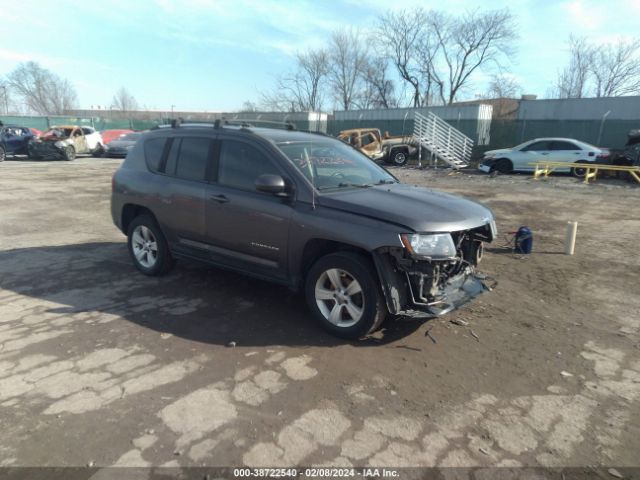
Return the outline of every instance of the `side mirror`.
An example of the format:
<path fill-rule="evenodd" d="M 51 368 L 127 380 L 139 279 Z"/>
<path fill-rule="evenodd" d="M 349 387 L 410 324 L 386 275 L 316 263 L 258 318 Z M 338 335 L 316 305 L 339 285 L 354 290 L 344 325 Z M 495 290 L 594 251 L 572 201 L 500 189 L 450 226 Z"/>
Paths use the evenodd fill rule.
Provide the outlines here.
<path fill-rule="evenodd" d="M 286 185 L 284 179 L 280 175 L 264 174 L 258 177 L 255 182 L 256 190 L 261 192 L 268 193 L 280 196 L 286 196 Z"/>

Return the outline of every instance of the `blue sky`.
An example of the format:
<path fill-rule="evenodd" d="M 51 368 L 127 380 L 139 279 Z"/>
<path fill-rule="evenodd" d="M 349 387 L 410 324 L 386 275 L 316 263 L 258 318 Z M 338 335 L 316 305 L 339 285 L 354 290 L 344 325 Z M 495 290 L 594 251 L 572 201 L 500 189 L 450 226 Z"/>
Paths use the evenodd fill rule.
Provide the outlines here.
<path fill-rule="evenodd" d="M 432 1 L 402 0 L 186 0 L 120 0 L 102 1 L 80 0 L 23 0 L 16 2 L 0 0 L 2 25 L 0 29 L 0 76 L 8 73 L 21 61 L 34 60 L 72 81 L 78 91 L 80 106 L 109 105 L 116 90 L 123 85 L 135 96 L 141 106 L 156 110 L 192 110 L 225 111 L 240 109 L 244 101 L 259 101 L 259 92 L 270 88 L 276 76 L 292 68 L 295 52 L 324 45 L 334 29 L 352 26 L 365 32 L 373 27 L 377 16 L 389 8 L 399 9 L 419 6 L 459 13 L 475 8 L 492 9 L 509 7 L 517 17 L 519 34 L 518 49 L 508 67 L 525 92 L 543 96 L 568 58 L 566 42 L 570 34 L 586 36 L 597 42 L 607 42 L 622 34 L 640 35 L 640 0 L 516 0 L 508 1 L 486 0 L 482 2 L 463 0 Z M 477 86 L 466 93 L 467 98 L 483 91 L 485 76 L 477 76 Z"/>

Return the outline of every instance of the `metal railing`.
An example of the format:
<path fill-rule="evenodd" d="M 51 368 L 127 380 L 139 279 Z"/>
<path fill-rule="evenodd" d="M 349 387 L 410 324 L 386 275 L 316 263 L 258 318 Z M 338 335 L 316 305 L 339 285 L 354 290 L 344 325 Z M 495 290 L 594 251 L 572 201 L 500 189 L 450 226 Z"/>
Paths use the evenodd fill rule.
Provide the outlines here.
<path fill-rule="evenodd" d="M 419 148 L 419 163 L 421 166 L 422 155 L 422 147 L 430 152 L 432 163 L 435 167 L 438 158 L 455 169 L 467 167 L 470 160 L 474 141 L 430 111 L 426 116 L 415 112 L 414 129 L 413 136 L 414 140 L 421 148 Z"/>

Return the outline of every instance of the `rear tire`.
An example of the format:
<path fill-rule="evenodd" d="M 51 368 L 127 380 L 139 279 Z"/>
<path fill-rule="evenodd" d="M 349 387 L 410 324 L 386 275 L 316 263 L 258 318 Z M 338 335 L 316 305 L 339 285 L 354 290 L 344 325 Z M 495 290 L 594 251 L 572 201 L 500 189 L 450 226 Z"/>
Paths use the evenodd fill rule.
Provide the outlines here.
<path fill-rule="evenodd" d="M 6 156 L 6 152 L 4 148 L 5 147 L 0 146 L 0 162 L 3 162 L 5 160 Z"/>
<path fill-rule="evenodd" d="M 130 255 L 135 266 L 139 271 L 148 276 L 159 276 L 167 272 L 173 267 L 175 262 L 172 257 L 165 237 L 154 218 L 152 216 L 144 214 L 137 217 L 130 223 L 127 234 L 127 245 Z"/>
<path fill-rule="evenodd" d="M 334 336 L 351 340 L 359 339 L 378 328 L 387 317 L 387 309 L 375 270 L 370 260 L 361 255 L 349 252 L 339 252 L 323 256 L 313 264 L 306 277 L 305 286 L 305 293 L 307 304 L 313 315 L 323 328 Z"/>
<path fill-rule="evenodd" d="M 586 169 L 582 168 L 572 168 L 571 170 L 571 174 L 576 177 L 579 178 L 584 178 L 584 177 L 586 173 Z M 574 163 L 590 163 L 585 160 L 579 160 Z"/>
<path fill-rule="evenodd" d="M 74 147 L 72 146 L 66 146 L 68 147 L 64 147 L 63 154 L 63 159 L 67 161 L 71 161 L 75 159 L 76 157 L 76 152 Z"/>
<path fill-rule="evenodd" d="M 389 159 L 389 163 L 396 166 L 404 166 L 408 161 L 408 153 L 403 149 L 391 149 L 388 155 Z"/>
<path fill-rule="evenodd" d="M 508 174 L 513 172 L 513 163 L 508 159 L 497 159 L 493 167 L 492 171 L 496 171 L 500 173 L 501 174 Z"/>

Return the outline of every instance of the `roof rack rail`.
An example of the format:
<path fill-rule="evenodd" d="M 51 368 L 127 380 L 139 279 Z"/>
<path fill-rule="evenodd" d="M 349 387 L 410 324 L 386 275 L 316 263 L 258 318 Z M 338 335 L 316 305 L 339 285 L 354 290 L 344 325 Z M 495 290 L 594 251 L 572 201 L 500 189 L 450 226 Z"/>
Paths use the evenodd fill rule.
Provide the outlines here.
<path fill-rule="evenodd" d="M 221 118 L 217 119 L 213 122 L 205 121 L 185 121 L 182 117 L 175 119 L 171 119 L 169 124 L 156 125 L 150 128 L 152 130 L 163 128 L 176 128 L 192 126 L 211 126 L 217 129 L 225 125 L 234 126 L 238 126 L 242 128 L 247 128 L 259 126 L 254 124 L 260 124 L 277 126 L 289 131 L 298 131 L 306 133 L 316 133 L 322 135 L 327 136 L 324 132 L 307 130 L 298 130 L 294 124 L 290 122 L 284 122 L 254 119 L 231 119 Z"/>
<path fill-rule="evenodd" d="M 296 125 L 290 122 L 280 121 L 275 121 L 255 119 L 234 119 L 230 120 L 224 119 L 225 124 L 232 125 L 240 125 L 245 127 L 258 126 L 257 124 L 271 125 L 283 127 L 287 130 L 297 130 Z"/>

